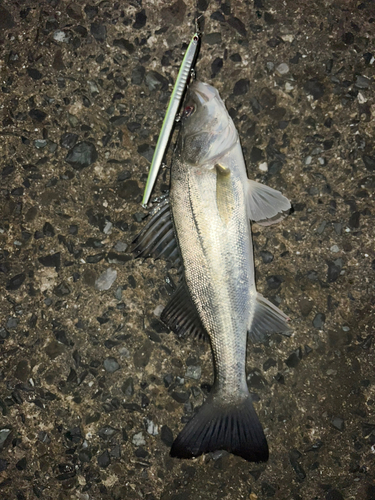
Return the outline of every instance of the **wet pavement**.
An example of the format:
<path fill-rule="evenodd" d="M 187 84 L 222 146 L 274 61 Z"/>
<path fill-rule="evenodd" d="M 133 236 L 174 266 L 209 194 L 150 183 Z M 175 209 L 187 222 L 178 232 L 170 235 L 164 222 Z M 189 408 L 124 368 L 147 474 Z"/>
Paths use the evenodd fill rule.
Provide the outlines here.
<path fill-rule="evenodd" d="M 374 349 L 375 289 L 374 209 L 375 165 L 374 130 L 375 6 L 373 1 L 241 1 L 111 2 L 7 1 L 0 4 L 1 73 L 0 306 L 0 498 L 5 499 L 135 499 L 188 500 L 192 499 L 375 500 L 375 362 Z M 182 57 L 193 34 L 196 12 L 203 13 L 204 33 L 197 69 L 198 78 L 217 87 L 238 129 L 250 177 L 282 191 L 293 202 L 294 212 L 278 226 L 253 228 L 258 289 L 291 317 L 292 338 L 274 335 L 264 344 L 248 346 L 248 382 L 271 449 L 268 464 L 251 464 L 222 451 L 186 462 L 168 457 L 172 440 L 203 402 L 214 379 L 209 345 L 192 339 L 180 341 L 157 319 L 177 283 L 176 271 L 162 261 L 134 260 L 129 249 L 147 214 L 140 204 L 153 150 Z M 152 200 L 168 189 L 169 171 L 161 171 Z"/>

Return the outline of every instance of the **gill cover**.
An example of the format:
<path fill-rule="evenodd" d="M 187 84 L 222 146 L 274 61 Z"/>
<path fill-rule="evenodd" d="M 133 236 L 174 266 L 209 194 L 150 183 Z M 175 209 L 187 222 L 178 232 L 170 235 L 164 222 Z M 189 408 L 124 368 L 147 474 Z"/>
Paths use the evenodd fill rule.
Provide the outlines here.
<path fill-rule="evenodd" d="M 205 83 L 194 81 L 188 91 L 185 106 L 185 111 L 182 118 L 182 126 L 180 134 L 180 151 L 183 151 L 183 161 L 197 166 L 217 160 L 230 149 L 231 149 L 238 140 L 238 135 L 234 125 L 218 92 L 215 88 Z"/>

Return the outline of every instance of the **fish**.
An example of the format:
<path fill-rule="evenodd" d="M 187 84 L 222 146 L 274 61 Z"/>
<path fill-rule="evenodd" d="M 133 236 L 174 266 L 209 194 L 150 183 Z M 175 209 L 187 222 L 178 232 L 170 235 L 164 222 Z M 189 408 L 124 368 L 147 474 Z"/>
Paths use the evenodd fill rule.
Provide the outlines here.
<path fill-rule="evenodd" d="M 253 250 L 251 238 L 251 220 L 263 226 L 279 222 L 291 211 L 290 201 L 278 191 L 260 183 L 248 179 L 242 150 L 237 130 L 217 90 L 207 83 L 194 81 L 188 89 L 176 148 L 172 164 L 169 196 L 164 197 L 151 213 L 149 221 L 134 241 L 134 254 L 141 257 L 163 258 L 170 261 L 178 270 L 180 279 L 178 286 L 159 318 L 181 338 L 192 336 L 208 338 L 212 349 L 214 365 L 214 382 L 206 400 L 174 440 L 170 453 L 173 458 L 193 458 L 205 453 L 225 450 L 250 462 L 266 462 L 269 456 L 268 444 L 260 421 L 253 406 L 246 379 L 246 343 L 263 341 L 272 331 L 290 335 L 289 317 L 256 290 Z"/>

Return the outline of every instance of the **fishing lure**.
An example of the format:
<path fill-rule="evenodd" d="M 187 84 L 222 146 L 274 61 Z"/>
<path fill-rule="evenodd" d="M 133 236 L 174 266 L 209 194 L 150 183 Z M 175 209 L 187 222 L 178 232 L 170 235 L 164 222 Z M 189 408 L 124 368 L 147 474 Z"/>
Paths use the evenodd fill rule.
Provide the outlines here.
<path fill-rule="evenodd" d="M 142 206 L 146 207 L 152 192 L 166 149 L 175 119 L 191 73 L 198 52 L 200 39 L 199 33 L 197 31 L 192 38 L 184 57 L 173 90 L 162 126 L 152 160 L 146 185 L 142 202 Z"/>

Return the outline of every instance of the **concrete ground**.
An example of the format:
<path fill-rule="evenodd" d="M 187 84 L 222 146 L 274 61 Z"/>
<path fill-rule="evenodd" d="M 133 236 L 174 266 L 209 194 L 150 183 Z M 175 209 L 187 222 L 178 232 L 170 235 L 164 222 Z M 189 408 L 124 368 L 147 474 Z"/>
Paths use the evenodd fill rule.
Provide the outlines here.
<path fill-rule="evenodd" d="M 96 500 L 125 499 L 375 500 L 375 378 L 374 333 L 375 306 L 374 192 L 375 182 L 374 115 L 375 4 L 372 0 L 226 1 L 206 0 L 89 2 L 6 0 L 0 4 L 1 75 L 0 302 L 0 499 Z M 169 458 L 170 443 L 204 400 L 214 377 L 209 345 L 193 340 L 180 341 L 157 320 L 178 278 L 165 262 L 133 260 L 129 245 L 142 226 L 147 213 L 140 204 L 152 154 L 182 57 L 193 32 L 196 13 L 202 13 L 203 40 L 196 68 L 198 78 L 215 86 L 225 101 L 241 138 L 249 177 L 281 190 L 293 202 L 294 212 L 280 224 L 266 228 L 253 225 L 258 289 L 291 317 L 292 338 L 273 335 L 266 344 L 248 346 L 248 382 L 271 448 L 268 464 L 252 464 L 223 452 L 188 461 Z M 152 199 L 168 190 L 168 168 L 162 170 Z"/>

